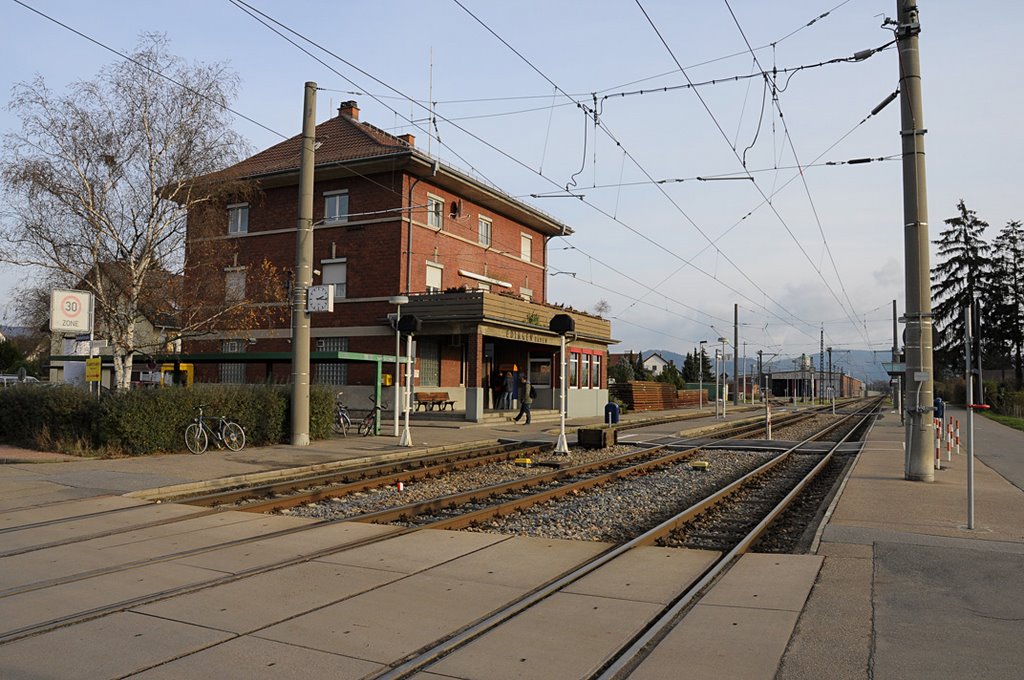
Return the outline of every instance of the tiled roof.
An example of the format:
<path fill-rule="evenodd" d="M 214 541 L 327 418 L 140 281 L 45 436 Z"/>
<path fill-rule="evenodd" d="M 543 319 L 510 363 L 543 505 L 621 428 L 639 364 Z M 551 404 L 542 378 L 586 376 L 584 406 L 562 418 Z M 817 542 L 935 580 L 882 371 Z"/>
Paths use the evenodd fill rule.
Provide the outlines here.
<path fill-rule="evenodd" d="M 315 138 L 320 144 L 316 150 L 316 166 L 346 161 L 388 155 L 411 150 L 405 142 L 371 125 L 360 122 L 346 115 L 339 115 L 316 126 Z M 300 134 L 262 151 L 224 170 L 226 174 L 240 178 L 255 177 L 293 170 L 298 170 L 300 166 L 302 138 Z"/>

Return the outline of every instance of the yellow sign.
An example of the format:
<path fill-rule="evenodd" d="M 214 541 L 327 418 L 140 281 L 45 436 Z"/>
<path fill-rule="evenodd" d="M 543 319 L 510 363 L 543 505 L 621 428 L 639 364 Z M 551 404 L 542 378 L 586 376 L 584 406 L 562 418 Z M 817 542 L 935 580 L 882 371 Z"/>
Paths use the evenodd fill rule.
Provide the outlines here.
<path fill-rule="evenodd" d="M 190 387 L 193 385 L 194 377 L 194 365 L 190 363 L 183 363 L 179 364 L 179 371 L 178 378 L 175 379 L 174 369 L 175 365 L 172 363 L 166 363 L 161 365 L 161 385 L 165 386 L 180 385 Z"/>
<path fill-rule="evenodd" d="M 101 365 L 102 359 L 98 357 L 86 359 L 86 382 L 100 382 L 102 371 Z"/>

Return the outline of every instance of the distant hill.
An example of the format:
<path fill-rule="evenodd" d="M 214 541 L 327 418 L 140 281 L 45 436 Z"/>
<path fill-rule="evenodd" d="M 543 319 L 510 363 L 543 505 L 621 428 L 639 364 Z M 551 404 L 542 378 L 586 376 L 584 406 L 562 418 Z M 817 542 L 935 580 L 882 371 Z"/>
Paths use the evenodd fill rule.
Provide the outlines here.
<path fill-rule="evenodd" d="M 832 352 L 832 369 L 835 374 L 845 370 L 846 373 L 867 383 L 880 380 L 887 380 L 888 376 L 880 363 L 892 361 L 889 351 L 874 352 L 867 350 L 846 350 Z M 659 354 L 667 361 L 672 361 L 681 371 L 686 355 L 663 349 L 649 349 L 643 351 L 644 356 L 655 352 Z M 765 359 L 765 364 L 779 370 L 790 370 L 796 365 L 794 357 L 783 357 L 770 360 Z M 757 355 L 747 355 L 746 362 L 748 375 L 757 371 Z M 811 356 L 814 366 L 818 365 L 818 353 Z M 714 348 L 708 348 L 708 355 L 713 359 Z M 743 360 L 740 356 L 740 371 L 744 371 Z M 732 363 L 730 359 L 727 372 L 732 373 Z M 826 353 L 825 359 L 827 371 L 828 356 Z"/>

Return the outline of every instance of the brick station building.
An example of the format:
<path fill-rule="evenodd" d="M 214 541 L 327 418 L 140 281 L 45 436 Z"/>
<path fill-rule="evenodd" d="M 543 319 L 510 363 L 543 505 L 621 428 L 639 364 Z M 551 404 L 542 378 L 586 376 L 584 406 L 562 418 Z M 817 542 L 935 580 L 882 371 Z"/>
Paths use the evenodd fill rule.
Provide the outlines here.
<path fill-rule="evenodd" d="M 480 420 L 493 403 L 492 384 L 501 372 L 528 373 L 539 394 L 534 408 L 558 408 L 559 337 L 547 329 L 553 315 L 567 312 L 575 319 L 576 335 L 569 338 L 569 415 L 599 415 L 608 399 L 606 372 L 611 323 L 599 317 L 546 303 L 547 243 L 553 237 L 570 235 L 573 230 L 548 215 L 416 149 L 412 135 L 394 136 L 360 120 L 356 102 L 341 104 L 337 116 L 316 126 L 314 205 L 314 284 L 335 286 L 335 311 L 311 313 L 313 382 L 337 386 L 357 408 L 372 391 L 377 373 L 365 364 L 325 360 L 326 353 L 349 352 L 394 356 L 396 343 L 393 315 L 414 315 L 422 321 L 421 332 L 416 335 L 414 391 L 446 391 L 468 420 Z M 223 171 L 255 189 L 246 200 L 228 201 L 216 210 L 189 215 L 189 237 L 224 242 L 203 250 L 223 259 L 223 281 L 189 281 L 229 295 L 244 295 L 246 280 L 266 259 L 285 277 L 294 268 L 301 138 L 298 134 Z M 277 317 L 251 328 L 227 330 L 186 343 L 185 352 L 267 353 L 292 351 L 287 303 L 280 302 Z M 287 381 L 292 370 L 288 363 L 239 362 L 197 367 L 199 380 L 229 382 Z M 410 299 L 398 309 L 389 299 L 400 294 Z"/>

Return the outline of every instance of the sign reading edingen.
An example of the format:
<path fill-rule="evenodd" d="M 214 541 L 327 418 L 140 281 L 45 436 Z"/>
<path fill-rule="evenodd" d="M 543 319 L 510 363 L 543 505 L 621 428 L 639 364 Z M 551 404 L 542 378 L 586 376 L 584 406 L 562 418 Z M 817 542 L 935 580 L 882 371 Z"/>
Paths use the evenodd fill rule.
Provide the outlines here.
<path fill-rule="evenodd" d="M 91 293 L 85 291 L 61 289 L 55 289 L 51 291 L 50 322 L 50 329 L 54 332 L 73 334 L 91 332 L 93 327 L 93 298 Z"/>

